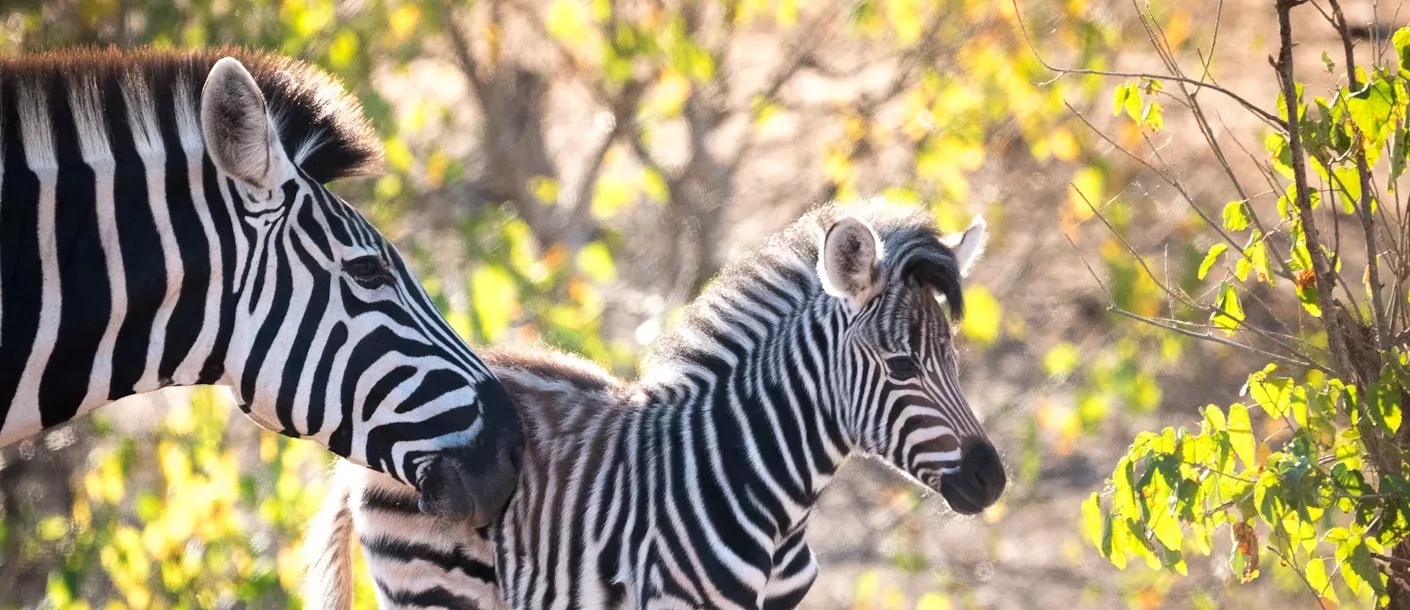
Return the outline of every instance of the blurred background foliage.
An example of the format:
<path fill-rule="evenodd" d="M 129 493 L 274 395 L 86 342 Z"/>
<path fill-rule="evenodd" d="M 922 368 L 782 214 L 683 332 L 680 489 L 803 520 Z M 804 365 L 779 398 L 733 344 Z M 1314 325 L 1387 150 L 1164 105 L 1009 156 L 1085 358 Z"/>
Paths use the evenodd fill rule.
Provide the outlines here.
<path fill-rule="evenodd" d="M 1197 405 L 1232 402 L 1246 374 L 1262 366 L 1240 354 L 1102 313 L 1107 301 L 1076 253 L 1085 253 L 1118 307 L 1146 316 L 1161 313 L 1167 296 L 1093 213 L 1092 201 L 1135 248 L 1163 257 L 1171 282 L 1194 294 L 1205 284 L 1195 271 L 1207 248 L 1191 210 L 1173 202 L 1144 165 L 1110 153 L 1113 141 L 1132 146 L 1153 137 L 1193 181 L 1215 177 L 1219 167 L 1161 131 L 1167 117 L 1136 101 L 1135 120 L 1111 121 L 1113 81 L 1082 73 L 1059 78 L 1039 64 L 1030 44 L 1066 67 L 1099 70 L 1153 62 L 1137 12 L 1115 0 L 1010 3 L 1006 0 L 735 0 L 7 0 L 0 4 L 0 55 L 84 44 L 175 47 L 232 44 L 277 51 L 322 66 L 357 94 L 386 144 L 386 173 L 333 185 L 407 252 L 451 324 L 474 346 L 538 342 L 585 355 L 630 378 L 638 354 L 722 265 L 818 202 L 880 195 L 930 207 L 943 228 L 956 231 L 981 212 L 996 234 L 971 286 L 962 334 L 965 385 L 1015 475 L 1006 499 L 978 522 L 957 519 L 888 469 L 866 460 L 850 466 L 821 500 L 813 529 L 824 574 L 804 605 L 817 608 L 1118 607 L 1215 607 L 1273 603 L 1298 591 L 1297 577 L 1279 574 L 1239 588 L 1226 565 L 1231 546 L 1219 543 L 1207 565 L 1192 561 L 1187 579 L 1137 566 L 1119 572 L 1082 542 L 1080 504 L 1120 459 L 1136 430 L 1200 420 Z M 314 446 L 260 431 L 232 413 L 224 391 L 201 389 L 141 397 L 0 453 L 0 607 L 281 607 L 294 604 L 300 532 L 323 494 L 328 457 Z M 1243 6 L 1225 12 L 1222 31 L 1201 18 L 1222 2 L 1150 3 L 1173 50 L 1198 54 L 1216 33 L 1233 54 L 1210 69 L 1231 82 L 1272 91 L 1272 77 L 1247 68 L 1262 63 L 1271 10 Z M 1267 126 L 1234 123 L 1228 128 L 1260 143 Z M 1195 193 L 1198 203 L 1216 211 L 1226 202 Z M 358 602 L 372 605 L 364 577 Z M 1098 138 L 1087 121 L 1114 135 Z"/>

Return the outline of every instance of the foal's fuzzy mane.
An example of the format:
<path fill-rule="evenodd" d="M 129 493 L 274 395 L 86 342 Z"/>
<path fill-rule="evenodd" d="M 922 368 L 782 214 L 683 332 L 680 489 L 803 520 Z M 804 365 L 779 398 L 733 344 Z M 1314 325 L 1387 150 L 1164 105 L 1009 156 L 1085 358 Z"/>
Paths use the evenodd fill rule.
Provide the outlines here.
<path fill-rule="evenodd" d="M 199 113 L 201 93 L 208 73 L 216 61 L 229 55 L 242 63 L 256 80 L 267 102 L 288 156 L 313 178 L 322 181 L 373 173 L 381 169 L 382 147 L 356 98 L 345 91 L 333 77 L 314 67 L 280 55 L 234 47 L 172 51 L 155 49 L 123 50 L 112 48 L 83 48 L 0 58 L 0 157 L 22 147 L 19 130 L 12 123 L 19 119 L 15 90 L 40 91 L 51 111 L 68 109 L 69 92 L 75 87 L 96 85 L 110 130 L 115 124 L 128 125 L 121 85 L 132 76 L 145 83 L 147 99 L 163 110 L 170 109 L 177 94 L 185 93 Z M 170 142 L 178 129 L 171 113 L 158 111 L 159 132 Z"/>
<path fill-rule="evenodd" d="M 677 326 L 666 333 L 648 349 L 647 363 L 668 359 L 690 349 L 688 336 L 694 334 L 713 335 L 708 319 L 712 312 L 726 311 L 746 305 L 755 291 L 760 291 L 764 275 L 785 278 L 804 302 L 809 302 L 824 290 L 816 271 L 820 244 L 828 228 L 842 215 L 852 215 L 865 221 L 875 230 L 882 244 L 881 275 L 888 283 L 911 281 L 932 289 L 945 298 L 952 316 L 957 319 L 963 315 L 964 306 L 960 271 L 955 253 L 944 241 L 932 215 L 923 208 L 893 204 L 878 198 L 847 206 L 830 203 L 818 206 L 783 230 L 775 234 L 752 253 L 739 257 L 724 267 L 703 293 L 687 306 Z"/>

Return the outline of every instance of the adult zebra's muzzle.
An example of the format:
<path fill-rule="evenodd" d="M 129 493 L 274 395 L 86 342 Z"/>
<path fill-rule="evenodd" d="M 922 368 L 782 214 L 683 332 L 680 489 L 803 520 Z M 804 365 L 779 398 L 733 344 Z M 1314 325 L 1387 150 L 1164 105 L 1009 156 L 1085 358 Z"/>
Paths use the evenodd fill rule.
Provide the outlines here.
<path fill-rule="evenodd" d="M 488 525 L 498 518 L 515 491 L 523 462 L 524 440 L 522 424 L 514 404 L 498 381 L 480 384 L 480 394 L 485 424 L 468 446 L 445 450 L 432 457 L 420 471 L 416 487 L 420 490 L 419 507 L 422 513 L 444 518 L 469 521 L 476 528 Z"/>
<path fill-rule="evenodd" d="M 1000 457 L 992 444 L 983 440 L 973 442 L 964 448 L 958 471 L 944 475 L 941 479 L 940 492 L 952 509 L 961 514 L 970 515 L 976 514 L 995 503 L 1001 496 L 1006 486 L 1006 475 Z"/>

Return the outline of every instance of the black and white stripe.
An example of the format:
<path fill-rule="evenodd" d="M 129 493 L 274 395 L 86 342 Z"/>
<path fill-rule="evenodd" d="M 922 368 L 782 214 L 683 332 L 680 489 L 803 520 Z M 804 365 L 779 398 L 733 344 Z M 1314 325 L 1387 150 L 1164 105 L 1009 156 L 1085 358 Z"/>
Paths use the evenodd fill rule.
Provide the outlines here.
<path fill-rule="evenodd" d="M 621 383 L 593 365 L 562 354 L 486 353 L 486 360 L 520 406 L 528 437 L 520 487 L 500 520 L 483 532 L 456 528 L 455 522 L 415 515 L 415 491 L 365 469 L 343 466 L 336 475 L 345 494 L 330 499 L 306 547 L 313 558 L 308 602 L 340 609 L 350 578 L 348 539 L 356 532 L 385 607 L 640 608 L 784 608 L 796 606 L 818 574 L 804 535 L 811 507 L 846 457 L 854 452 L 878 455 L 944 496 L 957 513 L 977 513 L 997 500 L 1007 482 L 1001 462 L 959 389 L 950 324 L 937 297 L 943 297 L 956 317 L 963 309 L 960 277 L 983 248 L 984 226 L 979 220 L 950 247 L 940 239 L 927 213 L 903 214 L 874 202 L 848 215 L 832 205 L 813 212 L 753 255 L 731 266 L 689 307 L 681 324 L 651 355 L 637 384 Z M 467 568 L 463 557 L 485 565 L 493 549 L 495 583 Z"/>
<path fill-rule="evenodd" d="M 290 436 L 309 438 L 354 461 L 422 488 L 427 510 L 488 521 L 512 492 L 522 440 L 521 421 L 496 378 L 447 325 L 392 246 L 322 183 L 375 168 L 381 148 L 355 101 L 322 72 L 287 59 L 233 49 L 187 52 L 90 50 L 0 59 L 0 446 L 28 437 L 122 397 L 171 385 L 222 384 L 231 386 L 247 414 L 261 425 Z"/>

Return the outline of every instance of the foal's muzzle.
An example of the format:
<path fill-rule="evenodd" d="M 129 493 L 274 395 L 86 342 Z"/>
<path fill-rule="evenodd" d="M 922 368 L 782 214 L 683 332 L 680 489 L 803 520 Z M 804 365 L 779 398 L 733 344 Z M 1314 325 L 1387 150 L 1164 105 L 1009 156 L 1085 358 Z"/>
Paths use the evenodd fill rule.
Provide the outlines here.
<path fill-rule="evenodd" d="M 1006 474 L 998 454 L 993 445 L 987 441 L 973 441 L 964 448 L 958 471 L 945 475 L 941 478 L 940 493 L 956 512 L 968 515 L 976 514 L 995 503 L 1001 496 L 1006 486 Z"/>

